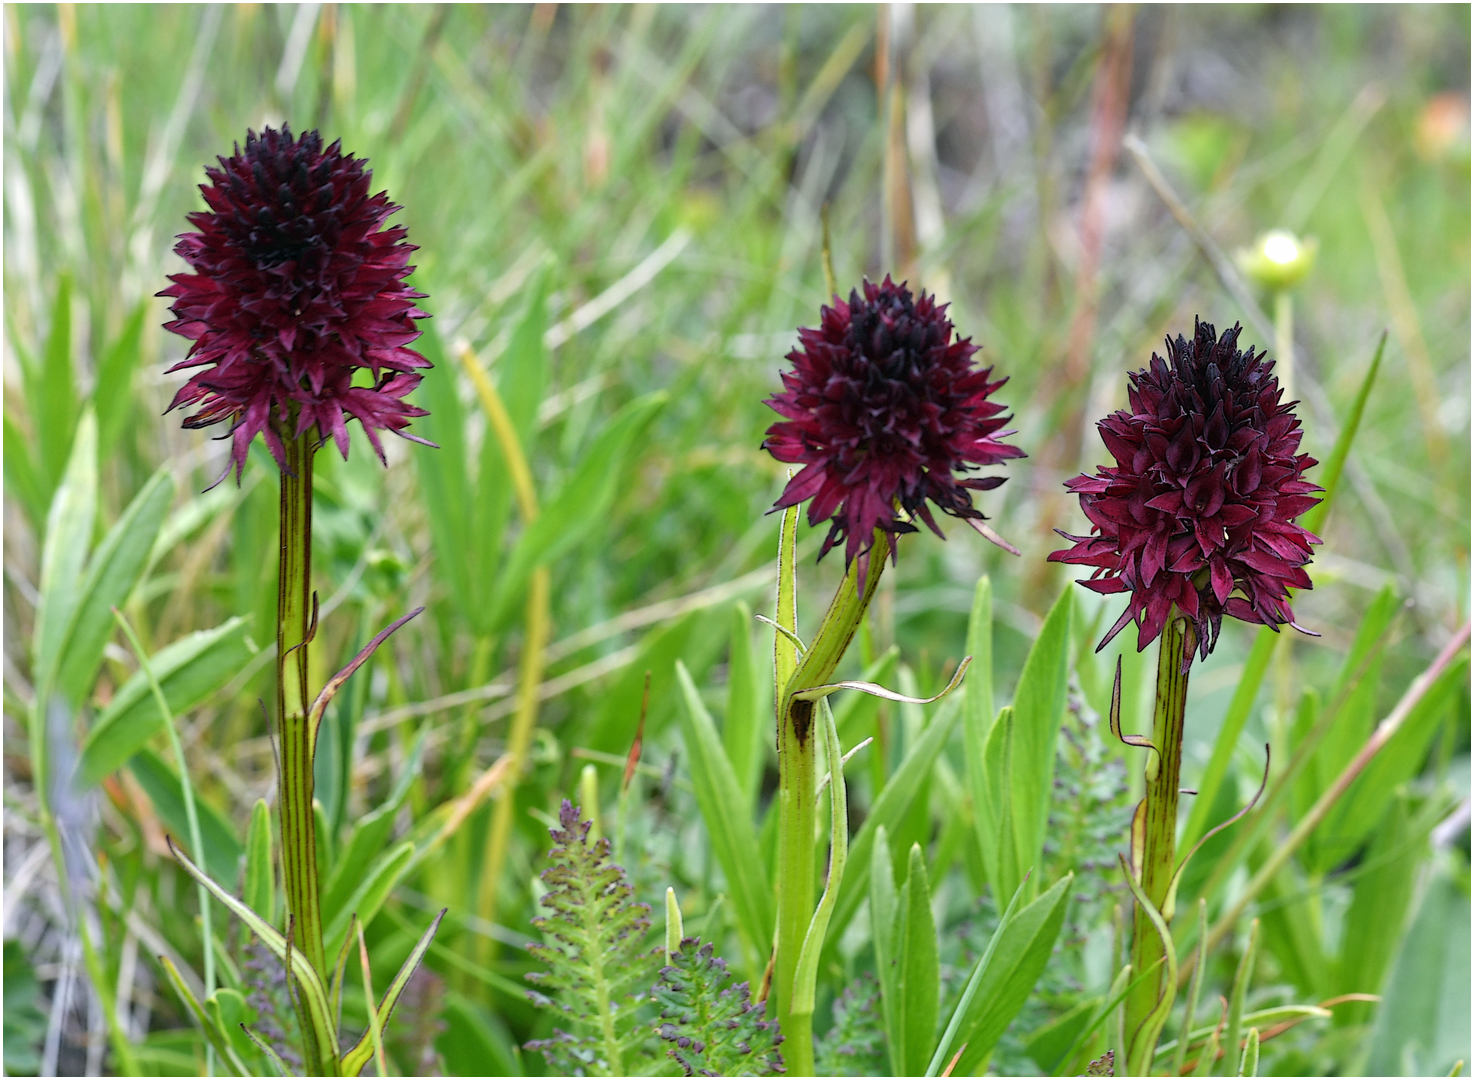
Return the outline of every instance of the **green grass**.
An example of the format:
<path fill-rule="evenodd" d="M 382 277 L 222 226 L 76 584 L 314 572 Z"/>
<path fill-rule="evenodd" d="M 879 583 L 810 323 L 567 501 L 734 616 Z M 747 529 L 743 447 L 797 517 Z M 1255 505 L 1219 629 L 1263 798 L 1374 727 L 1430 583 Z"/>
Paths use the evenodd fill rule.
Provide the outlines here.
<path fill-rule="evenodd" d="M 825 299 L 819 210 L 826 203 L 840 288 L 899 269 L 896 221 L 884 198 L 887 137 L 875 81 L 877 10 L 857 7 L 48 7 L 5 7 L 5 766 L 7 881 L 45 839 L 27 732 L 36 675 L 31 645 L 48 507 L 68 461 L 82 403 L 95 404 L 99 445 L 92 542 L 99 543 L 160 465 L 179 491 L 125 612 L 149 654 L 242 615 L 257 646 L 273 641 L 277 470 L 258 445 L 241 485 L 214 488 L 227 447 L 162 415 L 182 377 L 162 373 L 186 351 L 159 298 L 206 165 L 262 123 L 315 127 L 370 163 L 414 242 L 433 369 L 417 396 L 438 451 L 393 441 L 385 470 L 357 432 L 350 460 L 317 457 L 315 584 L 325 608 L 312 662 L 318 685 L 389 621 L 427 605 L 342 691 L 324 723 L 317 792 L 339 856 L 364 816 L 393 796 L 404 800 L 381 849 L 409 839 L 420 853 L 365 932 L 377 986 L 387 984 L 434 908 L 451 908 L 426 966 L 436 974 L 384 1032 L 391 1065 L 412 1073 L 436 1053 L 460 1073 L 544 1068 L 519 1046 L 550 1024 L 510 987 L 521 978 L 550 815 L 595 760 L 606 836 L 614 834 L 620 776 L 651 671 L 644 763 L 628 799 L 624 859 L 642 902 L 674 886 L 692 927 L 724 896 L 708 938 L 754 986 L 763 974 L 691 792 L 678 659 L 723 733 L 733 709 L 768 709 L 752 824 L 765 859 L 775 847 L 768 627 L 750 626 L 758 677 L 733 686 L 733 604 L 771 615 L 782 468 L 759 449 L 785 353 Z M 1184 882 L 1175 928 L 1185 958 L 1200 889 L 1215 918 L 1469 615 L 1469 121 L 1442 151 L 1425 145 L 1430 100 L 1470 85 L 1467 8 L 1139 8 L 1128 120 L 1196 219 L 1228 253 L 1281 225 L 1318 239 L 1318 264 L 1293 298 L 1306 450 L 1327 459 L 1386 327 L 1392 331 L 1296 619 L 1323 634 L 1276 648 L 1209 818 L 1224 819 L 1257 787 L 1266 740 L 1279 768 L 1343 684 L 1345 660 L 1384 586 L 1408 602 L 1315 760 L 1231 870 L 1209 877 L 1236 834 L 1216 836 Z M 919 229 L 911 280 L 939 292 L 1000 375 L 1027 458 L 980 505 L 1023 556 L 1015 560 L 963 527 L 909 539 L 840 678 L 899 645 L 901 666 L 881 680 L 919 697 L 941 690 L 964 651 L 978 576 L 993 583 L 993 701 L 1011 703 L 1026 655 L 1068 577 L 1043 557 L 1084 520 L 1060 483 L 1102 455 L 1093 419 L 1125 403 L 1125 377 L 1198 315 L 1264 341 L 1123 151 L 1108 178 L 1098 281 L 1081 280 L 1080 235 L 1106 18 L 1101 8 L 916 9 L 906 74 L 914 151 L 902 154 Z M 1392 1008 L 1353 1003 L 1263 1042 L 1260 1072 L 1446 1071 L 1470 1050 L 1467 1015 L 1446 1002 L 1469 977 L 1426 943 L 1467 915 L 1468 834 L 1430 846 L 1427 833 L 1470 788 L 1467 668 L 1384 772 L 1387 801 L 1299 851 L 1210 958 L 1195 1024 L 1215 1023 L 1256 913 L 1262 924 L 1245 1013 L 1367 989 L 1413 995 Z M 1077 589 L 1070 653 L 1073 702 L 1050 815 L 1084 822 L 1068 844 L 1046 837 L 1038 893 L 1074 870 L 1074 895 L 1056 957 L 992 1057 L 998 1072 L 1032 1069 L 1079 1041 L 1066 1072 L 1104 1051 L 1109 1019 L 1081 1042 L 1061 1017 L 1110 989 L 1111 906 L 1129 903 L 1116 866 L 1140 753 L 1103 742 L 1089 718 L 1105 709 L 1118 646 L 1090 651 L 1119 608 Z M 99 786 L 50 795 L 51 812 L 98 860 L 83 904 L 104 932 L 93 940 L 143 1064 L 172 1073 L 206 1051 L 154 957 L 204 970 L 193 888 L 159 844 L 179 800 L 163 733 Z M 456 346 L 469 343 L 510 405 L 545 514 L 568 492 L 552 558 L 549 663 L 491 928 L 478 923 L 489 804 L 431 849 L 445 810 L 506 747 L 524 634 L 526 577 L 510 571 L 525 525 Z M 961 726 L 890 828 L 897 883 L 919 841 L 940 935 L 943 1025 L 998 919 L 972 822 Z M 272 700 L 272 664 L 239 646 L 178 720 L 208 838 L 221 822 L 239 849 L 256 798 L 273 796 L 275 773 L 257 698 Z M 848 769 L 853 833 L 941 706 L 851 705 L 832 699 L 843 745 L 881 735 Z M 61 957 L 79 957 L 55 864 L 43 857 L 5 932 L 21 939 L 49 1011 Z M 1193 673 L 1183 777 L 1201 776 L 1254 641 L 1253 627 L 1227 626 L 1216 654 Z M 63 768 L 137 665 L 116 634 L 81 711 L 48 719 L 52 768 Z M 809 637 L 844 567 L 799 524 L 799 635 Z M 815 1032 L 828 1029 L 837 995 L 871 960 L 867 918 L 821 960 Z M 1123 728 L 1147 731 L 1154 657 L 1127 650 Z M 59 1068 L 82 1072 L 87 1005 L 60 1019 Z M 362 1031 L 368 1015 L 350 977 L 345 1026 Z M 1094 323 L 1077 318 L 1091 288 L 1099 300 Z M 1413 1007 L 1435 983 L 1443 1005 Z M 405 773 L 423 734 L 422 769 Z"/>

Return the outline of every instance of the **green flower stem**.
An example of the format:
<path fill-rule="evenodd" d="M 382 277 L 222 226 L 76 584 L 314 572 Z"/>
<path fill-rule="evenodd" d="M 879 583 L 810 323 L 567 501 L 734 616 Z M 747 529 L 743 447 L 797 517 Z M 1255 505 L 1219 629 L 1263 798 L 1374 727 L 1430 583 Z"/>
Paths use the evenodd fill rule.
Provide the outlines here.
<path fill-rule="evenodd" d="M 315 819 L 313 813 L 315 732 L 309 724 L 308 643 L 312 630 L 311 540 L 313 431 L 285 441 L 287 468 L 280 481 L 280 557 L 276 651 L 279 758 L 279 794 L 284 888 L 289 915 L 293 920 L 294 951 L 299 951 L 319 974 L 326 971 L 321 919 Z"/>
<path fill-rule="evenodd" d="M 778 892 L 778 912 L 773 990 L 790 1076 L 813 1075 L 812 1012 L 794 1012 L 795 979 L 800 953 L 815 910 L 816 864 L 814 849 L 816 830 L 816 744 L 820 735 L 815 716 L 820 703 L 795 698 L 800 691 L 828 683 L 855 635 L 882 577 L 891 542 L 883 531 L 877 530 L 862 594 L 858 586 L 859 559 L 852 562 L 816 634 L 783 691 L 777 710 L 780 777 Z"/>
<path fill-rule="evenodd" d="M 1150 754 L 1145 773 L 1144 828 L 1139 859 L 1141 889 L 1159 912 L 1163 910 L 1176 861 L 1176 839 L 1182 743 L 1188 685 L 1188 667 L 1197 644 L 1193 623 L 1173 613 L 1160 637 L 1155 710 L 1152 741 L 1161 753 Z M 1158 965 L 1155 974 L 1139 983 L 1126 998 L 1124 1034 L 1129 1044 L 1124 1061 L 1150 1061 L 1154 1047 L 1137 1045 L 1139 1038 L 1155 1042 L 1155 1034 L 1143 1027 L 1165 990 L 1163 969 Z M 1132 970 L 1144 972 L 1164 959 L 1163 944 L 1147 912 L 1136 904 L 1134 912 L 1131 959 Z"/>

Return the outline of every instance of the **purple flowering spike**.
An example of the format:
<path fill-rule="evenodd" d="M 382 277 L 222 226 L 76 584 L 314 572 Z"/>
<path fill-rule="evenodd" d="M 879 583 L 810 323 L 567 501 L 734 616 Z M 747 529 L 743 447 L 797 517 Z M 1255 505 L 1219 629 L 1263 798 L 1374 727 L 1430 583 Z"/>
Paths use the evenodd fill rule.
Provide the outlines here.
<path fill-rule="evenodd" d="M 414 303 L 425 296 L 408 285 L 410 245 L 403 226 L 385 227 L 385 220 L 398 209 L 384 194 L 370 195 L 371 171 L 335 143 L 325 148 L 316 130 L 295 139 L 287 126 L 248 133 L 244 149 L 205 171 L 210 183 L 200 186 L 209 210 L 188 216 L 198 231 L 181 235 L 175 250 L 194 272 L 169 276 L 173 284 L 159 294 L 175 299 L 167 329 L 195 342 L 185 360 L 170 370 L 200 368 L 180 390 L 169 407 L 199 406 L 183 423 L 193 429 L 229 420 L 238 481 L 250 442 L 259 433 L 284 469 L 282 441 L 316 428 L 320 440 L 332 439 L 346 459 L 348 448 L 347 420 L 358 419 L 382 460 L 381 429 L 424 443 L 404 430 L 413 418 L 427 413 L 404 401 L 430 363 L 407 346 L 420 335 L 414 321 L 427 316 Z M 366 370 L 370 385 L 355 385 L 355 375 Z"/>
<path fill-rule="evenodd" d="M 1074 546 L 1051 554 L 1049 560 L 1096 567 L 1094 576 L 1081 584 L 1101 594 L 1131 593 L 1127 609 L 1101 642 L 1102 647 L 1132 620 L 1138 624 L 1138 650 L 1159 636 L 1174 605 L 1195 623 L 1202 656 L 1213 650 L 1224 615 L 1273 627 L 1294 623 L 1288 590 L 1312 588 L 1305 567 L 1318 538 L 1293 521 L 1319 501 L 1312 493 L 1322 490 L 1302 476 L 1317 460 L 1298 451 L 1301 433 L 1293 402 L 1282 403 L 1280 386 L 1264 353 L 1237 350 L 1238 324 L 1218 338 L 1211 324 L 1196 321 L 1195 338 L 1167 339 L 1167 361 L 1154 353 L 1149 368 L 1130 375 L 1129 410 L 1119 410 L 1098 423 L 1102 438 L 1116 464 L 1066 482 L 1094 527 L 1088 537 L 1063 534 Z"/>
<path fill-rule="evenodd" d="M 858 556 L 863 570 L 877 528 L 896 536 L 917 529 L 897 516 L 898 507 L 942 535 L 926 502 L 957 518 L 984 519 L 973 505 L 970 492 L 1000 486 L 1003 477 L 958 478 L 955 474 L 1025 455 L 1004 441 L 1005 407 L 988 399 L 1007 379 L 990 382 L 991 368 L 975 368 L 971 361 L 978 348 L 968 339 L 956 339 L 945 307 L 923 292 L 918 298 L 888 277 L 878 286 L 866 280 L 860 293 L 821 308 L 820 327 L 799 329 L 800 347 L 787 354 L 794 368 L 782 374 L 785 389 L 766 403 L 785 418 L 769 428 L 763 447 L 780 461 L 803 465 L 774 506 L 776 511 L 811 499 L 807 518 L 812 526 L 829 519 L 831 527 L 819 557 L 844 540 L 847 566 Z"/>

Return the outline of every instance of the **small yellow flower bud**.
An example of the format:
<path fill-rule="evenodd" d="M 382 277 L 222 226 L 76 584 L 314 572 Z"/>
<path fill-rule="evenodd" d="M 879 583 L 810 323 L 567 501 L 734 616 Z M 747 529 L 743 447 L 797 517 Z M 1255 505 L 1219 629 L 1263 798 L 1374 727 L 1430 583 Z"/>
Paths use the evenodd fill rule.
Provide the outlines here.
<path fill-rule="evenodd" d="M 1260 236 L 1251 249 L 1240 249 L 1236 254 L 1236 260 L 1240 268 L 1249 278 L 1262 287 L 1277 290 L 1289 289 L 1299 283 L 1312 269 L 1318 244 L 1314 238 L 1299 238 L 1286 230 L 1274 230 Z"/>

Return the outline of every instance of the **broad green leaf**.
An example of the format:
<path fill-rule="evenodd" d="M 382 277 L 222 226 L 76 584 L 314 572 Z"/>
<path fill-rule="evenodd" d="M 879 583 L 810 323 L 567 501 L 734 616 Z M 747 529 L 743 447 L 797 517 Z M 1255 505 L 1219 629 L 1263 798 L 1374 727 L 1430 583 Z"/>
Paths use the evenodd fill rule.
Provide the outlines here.
<path fill-rule="evenodd" d="M 1460 696 L 1459 691 L 1469 678 L 1469 660 L 1466 656 L 1445 670 L 1408 715 L 1401 726 L 1331 810 L 1319 830 L 1329 851 L 1323 858 L 1334 866 L 1354 852 L 1381 820 L 1399 787 L 1422 771 L 1433 738 Z"/>
<path fill-rule="evenodd" d="M 1426 887 L 1412 924 L 1397 950 L 1394 966 L 1371 1033 L 1370 1054 L 1362 1068 L 1366 1076 L 1402 1075 L 1423 1076 L 1449 1075 L 1456 1059 L 1464 1059 L 1467 1067 L 1471 1033 L 1471 910 L 1468 886 L 1446 867 L 1439 867 Z"/>
<path fill-rule="evenodd" d="M 1006 927 L 999 925 L 998 942 L 976 993 L 953 1041 L 956 1046 L 967 1044 L 952 1074 L 960 1076 L 979 1075 L 996 1045 L 1023 1005 L 1048 962 L 1064 918 L 1074 877 L 1068 874 L 1026 906 L 1018 910 Z"/>
<path fill-rule="evenodd" d="M 1408 798 L 1396 798 L 1377 829 L 1354 882 L 1351 903 L 1345 917 L 1339 958 L 1333 976 L 1335 993 L 1381 993 L 1407 925 L 1420 863 L 1426 854 L 1429 830 L 1434 822 L 1431 814 L 1410 814 Z M 1335 1009 L 1336 1026 L 1342 1027 L 1365 1022 L 1373 1012 L 1370 1003 L 1354 1002 Z M 1436 800 L 1431 808 L 1442 810 Z"/>
<path fill-rule="evenodd" d="M 433 327 L 420 337 L 416 346 L 433 364 L 416 391 L 416 402 L 430 414 L 416 420 L 416 430 L 440 449 L 413 456 L 423 496 L 421 502 L 426 514 L 435 557 L 433 570 L 444 584 L 452 608 L 467 622 L 473 622 L 476 609 L 486 603 L 485 584 L 473 582 L 471 566 L 477 556 L 474 547 L 485 539 L 472 532 L 469 520 L 476 502 L 467 469 L 466 416 L 457 389 L 457 366 L 449 356 Z M 511 499 L 510 484 L 501 497 Z"/>
<path fill-rule="evenodd" d="M 67 468 L 73 437 L 78 425 L 77 390 L 71 355 L 71 280 L 65 273 L 60 277 L 52 310 L 49 332 L 36 387 L 28 387 L 26 396 L 40 451 L 40 462 L 48 491 L 54 490 Z"/>
<path fill-rule="evenodd" d="M 33 642 L 33 665 L 39 697 L 49 693 L 81 596 L 86 558 L 91 545 L 97 502 L 96 422 L 90 411 L 85 412 L 77 431 L 73 456 L 49 509 L 38 590 L 40 597 Z"/>
<path fill-rule="evenodd" d="M 1065 708 L 1069 668 L 1073 590 L 1067 587 L 1051 609 L 1023 665 L 1013 704 L 1014 727 L 1011 761 L 1010 798 L 1019 870 L 1039 866 L 1053 785 L 1057 739 Z M 1026 898 L 1037 893 L 1038 874 L 1031 881 Z M 998 895 L 1012 895 L 1012 889 L 1005 887 Z"/>
<path fill-rule="evenodd" d="M 179 846 L 187 847 L 189 831 L 183 791 L 178 774 L 158 755 L 148 748 L 142 748 L 132 758 L 128 766 L 151 802 L 155 813 Z M 238 880 L 240 859 L 243 849 L 232 825 L 222 812 L 196 792 L 195 801 L 204 852 L 204 865 L 215 880 L 234 882 Z"/>
<path fill-rule="evenodd" d="M 622 479 L 625 458 L 634 443 L 666 401 L 668 395 L 662 391 L 636 399 L 621 409 L 589 447 L 580 463 L 551 500 L 543 507 L 537 520 L 524 529 L 509 554 L 494 593 L 487 625 L 492 632 L 499 631 L 519 610 L 517 606 L 533 568 L 555 561 L 602 525 Z"/>
<path fill-rule="evenodd" d="M 547 322 L 546 304 L 550 275 L 546 265 L 531 278 L 526 290 L 526 300 L 507 349 L 488 376 L 496 383 L 497 391 L 510 418 L 524 455 L 530 459 L 537 430 L 537 415 L 545 393 L 549 364 L 543 340 Z M 503 541 L 513 502 L 514 487 L 500 440 L 488 431 L 482 441 L 480 462 L 476 483 L 477 496 L 467 513 L 477 542 L 471 549 L 473 579 L 481 597 L 489 596 L 504 557 Z M 482 602 L 472 608 L 473 623 L 479 634 L 489 633 L 491 608 Z"/>
<path fill-rule="evenodd" d="M 141 576 L 156 534 L 174 495 L 174 482 L 167 468 L 162 468 L 147 481 L 91 557 L 69 633 L 65 636 L 56 681 L 56 688 L 74 708 L 81 705 L 91 691 L 101 665 L 104 646 L 116 629 L 111 608 L 124 605 Z"/>
<path fill-rule="evenodd" d="M 751 816 L 713 722 L 684 664 L 678 660 L 674 666 L 684 705 L 680 712 L 682 735 L 698 803 L 713 850 L 727 878 L 728 892 L 736 908 L 738 922 L 750 951 L 753 970 L 759 970 L 771 950 L 775 912 L 769 885 Z"/>
<path fill-rule="evenodd" d="M 936 710 L 931 721 L 873 803 L 863 825 L 851 843 L 849 857 L 858 865 L 869 865 L 878 828 L 895 829 L 914 799 L 926 784 L 938 756 L 948 740 L 961 713 L 959 695 L 945 699 Z M 831 937 L 837 939 L 842 936 L 865 893 L 866 883 L 862 875 L 848 875 L 842 885 L 831 925 Z"/>
<path fill-rule="evenodd" d="M 194 632 L 162 649 L 150 659 L 150 665 L 175 716 L 181 716 L 207 699 L 234 677 L 257 650 L 246 635 L 247 621 L 238 617 L 210 630 Z M 140 669 L 120 687 L 87 736 L 78 768 L 79 782 L 89 787 L 122 765 L 160 729 L 162 719 L 146 678 Z"/>
<path fill-rule="evenodd" d="M 1005 706 L 993 723 L 982 756 L 983 790 L 975 807 L 983 863 L 994 897 L 1012 895 L 1023 883 L 1028 867 L 1021 865 L 1017 831 L 1014 818 L 1016 803 L 1013 790 L 1015 734 L 1016 726 L 1012 707 Z"/>
<path fill-rule="evenodd" d="M 954 1007 L 950 1020 L 931 1058 L 925 1075 L 930 1077 L 938 1074 L 950 1054 L 959 1029 L 963 1021 L 970 1013 L 980 987 L 988 973 L 999 945 L 1011 931 L 1022 895 L 1022 888 L 1014 892 L 969 979 L 963 993 Z M 1038 1055 L 1031 1051 L 1031 1055 L 1038 1059 Z M 1065 1056 L 1062 1050 L 1058 1057 Z"/>
<path fill-rule="evenodd" d="M 900 1075 L 902 1065 L 896 1055 L 901 1043 L 897 1030 L 897 1019 L 899 1015 L 895 933 L 898 897 L 894 882 L 888 831 L 882 826 L 876 830 L 869 865 L 869 910 L 872 938 L 876 956 L 877 978 L 881 989 L 882 1013 L 887 1050 L 893 1071 Z"/>
<path fill-rule="evenodd" d="M 989 728 L 995 716 L 993 700 L 993 599 L 990 578 L 984 574 L 977 582 L 968 628 L 966 653 L 973 658 L 964 690 L 965 705 L 964 728 L 969 747 L 985 745 Z"/>
<path fill-rule="evenodd" d="M 520 1048 L 500 1017 L 483 1003 L 450 988 L 446 994 L 442 1017 L 447 1029 L 434 1043 L 444 1057 L 447 1075 L 472 1076 L 484 1073 L 494 1076 L 522 1076 Z"/>
<path fill-rule="evenodd" d="M 724 747 L 749 811 L 749 820 L 754 807 L 764 762 L 765 720 L 772 715 L 772 704 L 767 695 L 765 673 L 760 670 L 753 646 L 754 619 L 750 606 L 739 600 L 733 607 L 730 625 L 727 708 L 722 730 Z"/>
<path fill-rule="evenodd" d="M 415 843 L 406 841 L 382 855 L 365 871 L 361 871 L 347 902 L 329 916 L 325 910 L 324 943 L 329 955 L 335 955 L 349 930 L 350 919 L 356 914 L 365 927 L 369 925 L 408 867 L 415 852 Z"/>
<path fill-rule="evenodd" d="M 264 799 L 258 799 L 253 808 L 246 839 L 246 856 L 242 898 L 243 902 L 269 922 L 275 923 L 276 902 L 272 858 L 272 825 L 270 811 Z"/>
<path fill-rule="evenodd" d="M 897 903 L 895 941 L 897 975 L 895 981 L 899 1009 L 896 1031 L 901 1044 L 892 1058 L 902 1066 L 899 1076 L 922 1076 L 931 1058 L 936 1040 L 939 1003 L 939 964 L 938 943 L 924 858 L 919 844 L 910 847 L 907 878 Z"/>
<path fill-rule="evenodd" d="M 103 354 L 98 363 L 96 382 L 92 398 L 99 422 L 99 451 L 105 460 L 124 428 L 133 417 L 132 379 L 140 358 L 142 330 L 150 307 L 147 301 L 140 301 L 128 318 L 119 336 Z"/>
<path fill-rule="evenodd" d="M 249 1016 L 245 1000 L 239 991 L 228 988 L 219 988 L 204 1003 L 205 1009 L 238 1060 L 245 1069 L 240 1075 L 252 1075 L 257 1074 L 248 1067 L 260 1053 L 242 1026 Z"/>
<path fill-rule="evenodd" d="M 1 453 L 6 491 L 18 500 L 25 510 L 33 526 L 38 528 L 44 524 L 47 508 L 45 491 L 46 487 L 29 440 L 15 421 L 11 409 L 6 409 L 3 419 L 3 453 Z"/>
<path fill-rule="evenodd" d="M 333 924 L 350 916 L 353 897 L 363 878 L 363 871 L 381 852 L 391 836 L 395 818 L 419 771 L 429 731 L 428 726 L 423 728 L 389 796 L 381 805 L 358 821 L 341 857 L 337 861 L 322 891 L 321 910 L 325 924 Z"/>
<path fill-rule="evenodd" d="M 159 561 L 179 544 L 193 535 L 227 509 L 235 505 L 241 497 L 241 491 L 233 485 L 221 484 L 201 494 L 191 497 L 165 518 L 157 533 L 145 567 L 145 574 L 149 573 Z M 246 483 L 252 486 L 259 481 L 259 473 L 248 474 Z"/>

